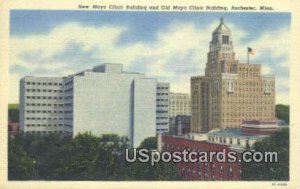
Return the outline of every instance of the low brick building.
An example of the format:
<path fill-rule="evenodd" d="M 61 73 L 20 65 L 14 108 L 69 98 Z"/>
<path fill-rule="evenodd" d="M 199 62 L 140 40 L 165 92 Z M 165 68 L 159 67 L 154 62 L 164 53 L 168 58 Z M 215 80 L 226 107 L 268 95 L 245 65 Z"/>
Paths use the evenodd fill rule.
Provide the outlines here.
<path fill-rule="evenodd" d="M 205 181 L 218 180 L 220 181 L 225 180 L 240 180 L 241 171 L 241 167 L 240 162 L 236 161 L 237 162 L 218 162 L 215 157 L 211 162 L 200 162 L 198 161 L 194 163 L 190 162 L 184 162 L 176 163 L 181 175 L 184 180 L 207 180 Z M 194 151 L 197 152 L 225 152 L 225 157 L 228 152 L 232 150 L 229 145 L 215 144 L 210 143 L 205 141 L 201 141 L 178 137 L 162 135 L 160 139 L 160 147 L 161 151 L 167 151 L 171 152 L 178 151 L 182 151 L 185 149 L 190 152 Z"/>

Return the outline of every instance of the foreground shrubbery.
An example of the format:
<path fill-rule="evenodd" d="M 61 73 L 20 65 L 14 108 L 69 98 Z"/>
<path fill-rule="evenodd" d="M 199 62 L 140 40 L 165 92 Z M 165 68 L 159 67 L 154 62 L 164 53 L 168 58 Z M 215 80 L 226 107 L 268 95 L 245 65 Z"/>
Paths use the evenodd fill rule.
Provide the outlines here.
<path fill-rule="evenodd" d="M 267 181 L 273 180 L 274 181 L 289 181 L 289 129 L 287 128 L 275 133 L 270 137 L 265 138 L 261 141 L 255 143 L 252 150 L 263 152 L 277 152 L 278 156 L 278 162 L 270 163 L 242 163 L 242 180 L 251 180 L 256 181 L 260 180 Z"/>
<path fill-rule="evenodd" d="M 8 159 L 8 169 L 9 180 L 178 180 L 179 176 L 175 165 L 168 163 L 158 163 L 153 167 L 148 163 L 127 163 L 125 160 L 125 149 L 128 145 L 127 139 L 114 135 L 104 135 L 101 137 L 94 136 L 89 133 L 80 134 L 74 138 L 68 138 L 57 135 L 40 136 L 32 135 L 17 136 L 15 139 L 9 138 Z M 153 142 L 153 139 L 147 139 L 141 144 L 144 145 Z"/>

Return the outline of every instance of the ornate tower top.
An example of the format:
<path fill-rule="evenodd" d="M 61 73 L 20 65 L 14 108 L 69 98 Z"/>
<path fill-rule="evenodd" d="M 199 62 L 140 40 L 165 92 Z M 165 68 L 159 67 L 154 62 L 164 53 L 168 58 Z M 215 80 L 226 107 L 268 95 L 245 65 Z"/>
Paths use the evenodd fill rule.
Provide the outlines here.
<path fill-rule="evenodd" d="M 213 33 L 224 32 L 226 32 L 231 33 L 230 29 L 224 24 L 224 20 L 222 16 L 220 19 L 220 23 L 218 27 L 215 29 Z"/>
<path fill-rule="evenodd" d="M 219 52 L 224 53 L 222 52 L 231 53 L 233 52 L 232 37 L 230 29 L 226 26 L 224 22 L 223 17 L 220 18 L 220 23 L 217 28 L 213 31 L 212 35 L 212 39 L 210 43 L 210 52 Z"/>
<path fill-rule="evenodd" d="M 234 55 L 232 39 L 232 35 L 230 29 L 225 25 L 223 17 L 220 17 L 220 22 L 216 29 L 213 31 L 212 35 L 212 39 L 210 42 L 210 48 L 209 48 L 207 64 L 206 73 L 208 75 L 214 75 L 220 73 L 222 73 L 226 71 L 222 65 L 227 62 L 234 62 Z"/>

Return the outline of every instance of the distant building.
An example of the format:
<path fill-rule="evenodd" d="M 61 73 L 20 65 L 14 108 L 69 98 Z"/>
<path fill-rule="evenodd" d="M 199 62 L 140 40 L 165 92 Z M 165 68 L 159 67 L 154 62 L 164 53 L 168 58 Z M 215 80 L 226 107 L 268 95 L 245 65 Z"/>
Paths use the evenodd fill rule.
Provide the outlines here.
<path fill-rule="evenodd" d="M 205 134 L 207 142 L 212 143 L 219 144 L 223 144 L 231 146 L 232 148 L 244 150 L 252 146 L 255 142 L 260 141 L 267 137 L 271 136 L 274 132 L 280 131 L 282 129 L 287 127 L 282 126 L 278 126 L 276 121 L 244 121 L 240 128 L 232 128 L 218 129 L 212 130 Z M 195 137 L 198 134 L 194 133 Z"/>
<path fill-rule="evenodd" d="M 178 115 L 191 115 L 190 97 L 189 94 L 181 93 L 172 93 L 171 91 L 170 96 L 170 118 L 174 118 Z"/>
<path fill-rule="evenodd" d="M 242 131 L 244 134 L 261 135 L 270 135 L 279 130 L 281 128 L 278 126 L 278 122 L 274 120 L 272 121 L 264 121 L 256 120 L 253 120 L 249 121 L 243 121 L 242 126 L 241 124 Z"/>
<path fill-rule="evenodd" d="M 218 128 L 239 128 L 243 121 L 256 120 L 270 121 L 275 120 L 275 79 L 274 75 L 261 75 L 261 64 L 241 63 L 235 59 L 235 54 L 233 50 L 233 40 L 231 32 L 222 19 L 219 25 L 213 32 L 210 44 L 205 71 L 205 76 L 195 76 L 191 78 L 192 119 L 192 131 L 200 133 L 209 131 Z"/>
<path fill-rule="evenodd" d="M 20 122 L 22 131 L 39 134 L 44 134 L 56 132 L 74 135 L 89 131 L 96 135 L 107 134 L 115 134 L 128 137 L 133 147 L 138 147 L 143 140 L 148 137 L 155 136 L 156 132 L 156 97 L 157 83 L 155 79 L 146 78 L 144 74 L 139 73 L 125 72 L 120 64 L 103 64 L 90 70 L 86 70 L 76 74 L 61 78 L 57 77 L 24 77 L 20 82 Z"/>
<path fill-rule="evenodd" d="M 175 118 L 175 123 L 174 134 L 177 135 L 183 135 L 187 134 L 191 132 L 191 116 L 185 115 L 177 115 Z"/>
<path fill-rule="evenodd" d="M 156 98 L 156 125 L 157 125 L 156 129 L 157 133 L 160 133 L 169 132 L 169 109 L 170 91 L 170 84 L 165 82 L 159 82 L 157 83 Z"/>

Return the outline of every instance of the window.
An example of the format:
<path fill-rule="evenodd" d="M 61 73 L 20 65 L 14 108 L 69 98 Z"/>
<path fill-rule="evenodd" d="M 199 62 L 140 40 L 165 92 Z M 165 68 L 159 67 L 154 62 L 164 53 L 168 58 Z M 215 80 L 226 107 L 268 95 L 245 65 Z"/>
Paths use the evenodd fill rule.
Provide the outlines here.
<path fill-rule="evenodd" d="M 228 176 L 231 177 L 233 172 L 233 171 L 232 167 L 229 166 L 228 172 Z"/>
<path fill-rule="evenodd" d="M 271 94 L 272 89 L 272 85 L 271 82 L 266 82 L 264 85 L 264 93 L 267 94 Z"/>
<path fill-rule="evenodd" d="M 222 44 L 229 44 L 229 36 L 227 35 L 222 35 Z"/>
<path fill-rule="evenodd" d="M 212 167 L 212 172 L 215 172 L 215 164 L 213 162 Z"/>
<path fill-rule="evenodd" d="M 218 92 L 219 90 L 219 83 L 220 82 L 216 81 L 214 83 L 214 92 Z"/>
<path fill-rule="evenodd" d="M 222 164 L 220 167 L 220 173 L 223 174 L 224 168 L 224 166 Z"/>
<path fill-rule="evenodd" d="M 234 92 L 234 85 L 233 81 L 228 81 L 227 84 L 227 92 Z"/>

